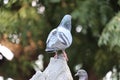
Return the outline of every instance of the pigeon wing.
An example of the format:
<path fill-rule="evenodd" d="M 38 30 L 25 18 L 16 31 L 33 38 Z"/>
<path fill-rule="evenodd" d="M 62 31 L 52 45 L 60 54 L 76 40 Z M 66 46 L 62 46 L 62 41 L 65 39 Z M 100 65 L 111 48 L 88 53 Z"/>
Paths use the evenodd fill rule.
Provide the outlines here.
<path fill-rule="evenodd" d="M 47 39 L 46 44 L 49 42 L 52 36 L 55 36 L 56 29 L 53 29 L 49 34 Z"/>
<path fill-rule="evenodd" d="M 72 36 L 69 30 L 66 29 L 62 27 L 60 27 L 58 28 L 59 36 L 59 40 L 67 47 L 69 47 L 71 45 L 72 41 Z"/>
<path fill-rule="evenodd" d="M 56 43 L 58 39 L 57 38 L 57 29 L 53 29 L 49 34 L 46 42 L 47 46 L 46 44 L 46 50 L 44 51 L 49 51 L 49 52 L 53 51 L 57 51 L 55 49 Z"/>

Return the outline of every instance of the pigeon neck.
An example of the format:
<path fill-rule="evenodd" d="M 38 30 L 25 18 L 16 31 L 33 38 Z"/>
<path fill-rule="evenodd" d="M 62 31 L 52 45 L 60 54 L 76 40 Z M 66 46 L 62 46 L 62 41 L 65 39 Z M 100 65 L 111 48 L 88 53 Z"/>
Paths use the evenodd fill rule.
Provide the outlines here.
<path fill-rule="evenodd" d="M 79 80 L 88 80 L 88 78 L 86 77 L 80 77 Z"/>
<path fill-rule="evenodd" d="M 65 26 L 60 24 L 59 27 L 61 27 L 67 30 L 71 31 L 71 25 L 69 26 Z"/>
<path fill-rule="evenodd" d="M 71 21 L 67 22 L 66 23 L 62 21 L 59 25 L 59 27 L 62 27 L 70 31 L 71 31 Z"/>

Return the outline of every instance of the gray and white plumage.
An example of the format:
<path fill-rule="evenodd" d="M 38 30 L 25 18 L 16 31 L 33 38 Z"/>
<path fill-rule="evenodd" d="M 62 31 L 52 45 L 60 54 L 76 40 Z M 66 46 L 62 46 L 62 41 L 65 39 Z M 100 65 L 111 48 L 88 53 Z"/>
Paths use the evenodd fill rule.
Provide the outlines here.
<path fill-rule="evenodd" d="M 59 50 L 64 50 L 70 46 L 72 42 L 71 27 L 71 16 L 69 15 L 65 15 L 62 20 L 58 27 L 54 29 L 49 33 L 46 43 L 46 50 L 44 51 L 51 52 L 55 52 Z"/>
<path fill-rule="evenodd" d="M 79 78 L 79 80 L 88 80 L 88 76 L 87 72 L 83 69 L 80 69 L 80 71 L 79 69 L 75 75 L 76 76 L 80 77 Z"/>

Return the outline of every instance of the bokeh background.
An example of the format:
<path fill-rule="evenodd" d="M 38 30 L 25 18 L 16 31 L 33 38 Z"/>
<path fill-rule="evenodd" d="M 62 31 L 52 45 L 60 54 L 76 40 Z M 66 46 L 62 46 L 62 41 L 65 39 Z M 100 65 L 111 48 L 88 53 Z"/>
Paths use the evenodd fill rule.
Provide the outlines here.
<path fill-rule="evenodd" d="M 34 75 L 37 70 L 41 70 L 43 71 L 47 66 L 49 62 L 50 57 L 51 57 L 55 54 L 49 54 L 45 52 L 46 43 L 45 43 L 48 35 L 50 31 L 58 26 L 61 20 L 65 14 L 70 14 L 72 17 L 72 30 L 73 42 L 72 44 L 66 51 L 68 55 L 69 59 L 68 65 L 69 65 L 71 72 L 73 76 L 74 80 L 78 80 L 78 78 L 74 77 L 74 75 L 78 69 L 82 68 L 86 70 L 87 71 L 89 76 L 89 80 L 120 80 L 120 0 L 0 0 L 0 44 L 3 45 L 12 51 L 14 55 L 14 57 L 12 60 L 8 60 L 3 54 L 1 51 L 0 56 L 0 80 L 7 80 L 28 80 Z"/>

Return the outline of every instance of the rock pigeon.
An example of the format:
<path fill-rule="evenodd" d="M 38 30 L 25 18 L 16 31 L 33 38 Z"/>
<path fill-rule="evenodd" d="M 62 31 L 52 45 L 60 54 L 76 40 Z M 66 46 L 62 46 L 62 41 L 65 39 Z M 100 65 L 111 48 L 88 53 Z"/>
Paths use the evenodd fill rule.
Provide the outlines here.
<path fill-rule="evenodd" d="M 88 80 L 88 76 L 87 72 L 83 69 L 80 69 L 80 71 L 79 69 L 75 75 L 76 76 L 80 77 L 79 78 L 79 80 Z"/>
<path fill-rule="evenodd" d="M 71 15 L 68 15 L 68 14 L 64 16 L 61 22 L 58 27 L 54 29 L 49 33 L 46 43 L 46 50 L 44 51 L 51 52 L 55 52 L 56 55 L 54 56 L 57 57 L 57 53 L 58 51 L 62 51 L 63 54 L 66 60 L 68 61 L 68 58 L 66 53 L 65 50 L 67 48 L 71 45 L 72 41 L 71 28 Z"/>

